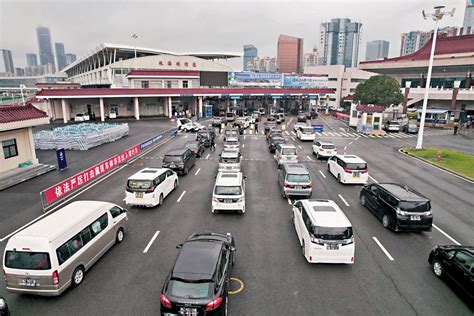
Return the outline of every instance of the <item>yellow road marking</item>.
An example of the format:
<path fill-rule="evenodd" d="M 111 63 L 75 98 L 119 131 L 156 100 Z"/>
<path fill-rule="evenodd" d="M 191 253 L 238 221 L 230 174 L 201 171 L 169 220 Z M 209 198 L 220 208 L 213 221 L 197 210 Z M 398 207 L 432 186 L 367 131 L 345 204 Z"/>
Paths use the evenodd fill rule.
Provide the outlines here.
<path fill-rule="evenodd" d="M 230 278 L 230 280 L 236 281 L 240 284 L 240 288 L 234 291 L 228 291 L 228 294 L 232 294 L 231 295 L 240 293 L 244 288 L 244 282 L 237 278 Z"/>

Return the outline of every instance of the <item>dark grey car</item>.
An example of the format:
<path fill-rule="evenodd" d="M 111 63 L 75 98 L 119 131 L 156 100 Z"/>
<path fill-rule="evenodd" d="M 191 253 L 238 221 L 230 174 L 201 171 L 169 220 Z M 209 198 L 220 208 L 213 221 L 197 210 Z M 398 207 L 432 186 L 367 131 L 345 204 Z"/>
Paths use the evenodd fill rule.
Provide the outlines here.
<path fill-rule="evenodd" d="M 168 168 L 173 170 L 183 175 L 187 174 L 194 165 L 195 164 L 196 156 L 192 150 L 188 149 L 176 149 L 169 152 L 164 156 L 163 161 L 163 165 L 162 163 L 163 168 Z"/>

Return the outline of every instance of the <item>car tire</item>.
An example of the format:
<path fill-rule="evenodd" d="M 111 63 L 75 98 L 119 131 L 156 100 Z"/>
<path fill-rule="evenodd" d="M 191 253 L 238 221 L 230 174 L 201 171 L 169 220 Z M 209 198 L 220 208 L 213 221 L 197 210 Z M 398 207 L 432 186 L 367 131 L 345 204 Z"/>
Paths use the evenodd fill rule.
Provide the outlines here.
<path fill-rule="evenodd" d="M 443 267 L 440 261 L 436 260 L 434 260 L 432 264 L 432 269 L 434 274 L 439 278 L 441 278 L 443 275 Z"/>
<path fill-rule="evenodd" d="M 391 225 L 391 218 L 388 214 L 384 214 L 382 218 L 382 223 L 383 227 L 389 229 Z"/>
<path fill-rule="evenodd" d="M 337 177 L 338 182 L 341 183 L 342 183 L 342 180 L 340 174 L 338 174 Z"/>
<path fill-rule="evenodd" d="M 174 182 L 174 189 L 175 191 L 178 187 L 178 182 L 176 179 Z"/>
<path fill-rule="evenodd" d="M 116 234 L 116 244 L 118 244 L 122 242 L 124 238 L 124 230 L 123 228 L 119 228 Z"/>
<path fill-rule="evenodd" d="M 304 258 L 306 259 L 305 250 L 305 244 L 303 239 L 301 247 L 302 253 Z"/>
<path fill-rule="evenodd" d="M 319 160 L 320 158 L 319 153 L 316 153 L 316 159 Z"/>
<path fill-rule="evenodd" d="M 84 268 L 81 265 L 74 270 L 71 280 L 71 285 L 72 287 L 76 287 L 80 285 L 83 281 L 85 272 Z"/>
<path fill-rule="evenodd" d="M 158 206 L 162 206 L 163 204 L 163 194 L 160 194 L 158 205 Z"/>
<path fill-rule="evenodd" d="M 360 203 L 362 206 L 366 206 L 366 199 L 365 195 L 361 195 L 360 198 Z"/>

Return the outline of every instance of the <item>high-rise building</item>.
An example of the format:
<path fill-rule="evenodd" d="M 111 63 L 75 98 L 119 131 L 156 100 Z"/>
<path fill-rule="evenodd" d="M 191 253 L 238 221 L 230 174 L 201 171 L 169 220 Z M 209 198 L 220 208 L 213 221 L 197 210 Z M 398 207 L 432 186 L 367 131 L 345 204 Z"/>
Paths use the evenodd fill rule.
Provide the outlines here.
<path fill-rule="evenodd" d="M 15 76 L 25 76 L 25 70 L 22 68 L 15 68 Z"/>
<path fill-rule="evenodd" d="M 304 67 L 313 67 L 318 65 L 319 63 L 319 53 L 317 47 L 314 47 L 312 51 L 312 52 L 304 54 Z"/>
<path fill-rule="evenodd" d="M 1 66 L 0 71 L 2 73 L 14 74 L 15 72 L 15 68 L 13 62 L 12 55 L 10 50 L 2 49 L 0 49 L 0 51 L 2 54 L 2 62 L 0 65 Z"/>
<path fill-rule="evenodd" d="M 361 32 L 362 24 L 357 22 L 351 22 L 351 20 L 346 18 L 347 19 L 331 19 L 331 22 L 322 23 L 320 27 L 320 39 L 321 49 L 323 56 L 323 65 L 344 65 L 347 67 L 356 67 L 358 62 L 358 56 L 361 37 Z"/>
<path fill-rule="evenodd" d="M 37 61 L 37 57 L 36 54 L 32 53 L 27 53 L 26 56 L 27 62 L 27 66 L 31 67 L 32 66 L 36 66 L 38 65 Z"/>
<path fill-rule="evenodd" d="M 66 63 L 67 65 L 71 64 L 76 61 L 77 57 L 76 54 L 75 54 L 70 53 L 66 54 Z"/>
<path fill-rule="evenodd" d="M 386 58 L 388 57 L 389 47 L 389 42 L 382 40 L 374 40 L 376 41 L 367 42 L 366 51 L 366 60 L 374 60 Z"/>
<path fill-rule="evenodd" d="M 465 13 L 463 22 L 462 33 L 464 35 L 470 34 L 474 34 L 474 0 L 467 0 L 466 3 Z"/>
<path fill-rule="evenodd" d="M 243 60 L 243 70 L 246 71 L 248 70 L 247 66 L 249 61 L 250 61 L 257 57 L 258 55 L 258 49 L 253 45 L 249 44 L 243 46 L 244 53 Z"/>
<path fill-rule="evenodd" d="M 281 34 L 278 39 L 277 64 L 278 71 L 284 73 L 303 73 L 303 39 L 301 38 L 294 37 Z"/>
<path fill-rule="evenodd" d="M 66 56 L 65 52 L 64 45 L 63 43 L 55 43 L 55 48 L 57 63 L 58 67 L 58 71 L 62 70 L 67 64 L 66 61 Z"/>
<path fill-rule="evenodd" d="M 277 72 L 277 59 L 274 57 L 265 57 L 261 58 L 257 57 L 248 62 L 247 65 L 247 71 L 258 72 Z"/>
<path fill-rule="evenodd" d="M 411 54 L 418 50 L 425 45 L 427 41 L 431 38 L 431 32 L 412 31 L 407 33 L 402 33 L 401 37 L 401 41 L 400 56 Z"/>
<path fill-rule="evenodd" d="M 37 38 L 39 50 L 39 57 L 41 65 L 45 65 L 50 64 L 52 67 L 53 72 L 55 72 L 55 63 L 52 45 L 50 32 L 49 28 L 45 27 L 36 27 Z"/>

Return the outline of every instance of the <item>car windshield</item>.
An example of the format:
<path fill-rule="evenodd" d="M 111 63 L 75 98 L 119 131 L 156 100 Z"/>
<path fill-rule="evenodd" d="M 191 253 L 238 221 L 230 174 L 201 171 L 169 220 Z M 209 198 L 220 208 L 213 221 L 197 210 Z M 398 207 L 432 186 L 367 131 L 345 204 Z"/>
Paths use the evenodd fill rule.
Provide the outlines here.
<path fill-rule="evenodd" d="M 192 149 L 198 147 L 199 147 L 199 143 L 195 142 L 189 142 L 191 143 L 186 143 L 184 146 L 184 148 L 188 149 Z"/>
<path fill-rule="evenodd" d="M 294 148 L 283 148 L 282 151 L 282 155 L 296 155 L 296 149 Z"/>
<path fill-rule="evenodd" d="M 329 227 L 313 226 L 313 233 L 314 237 L 327 240 L 339 240 L 348 239 L 352 237 L 353 236 L 352 227 Z"/>
<path fill-rule="evenodd" d="M 367 169 L 367 164 L 365 163 L 346 163 L 346 168 L 350 170 L 363 170 Z"/>
<path fill-rule="evenodd" d="M 179 280 L 175 280 L 171 279 L 168 285 L 168 289 L 169 293 L 173 296 L 190 299 L 200 299 L 210 297 L 212 293 L 212 287 L 213 287 L 212 283 L 206 282 L 184 282 Z"/>
<path fill-rule="evenodd" d="M 76 114 L 77 117 L 82 117 L 84 115 L 82 114 Z"/>
<path fill-rule="evenodd" d="M 223 143 L 225 144 L 223 145 L 238 145 L 238 141 L 227 141 Z"/>
<path fill-rule="evenodd" d="M 307 133 L 312 133 L 313 131 L 314 130 L 310 127 L 307 128 L 303 127 L 301 128 L 302 132 Z"/>
<path fill-rule="evenodd" d="M 232 113 L 227 113 L 226 116 L 230 118 L 234 116 L 234 114 Z"/>
<path fill-rule="evenodd" d="M 304 117 L 299 117 L 297 120 L 297 122 L 304 123 L 306 123 L 306 118 Z"/>
<path fill-rule="evenodd" d="M 321 147 L 324 149 L 335 149 L 335 146 L 333 145 L 322 145 Z"/>
<path fill-rule="evenodd" d="M 311 181 L 310 178 L 311 177 L 307 174 L 287 174 L 286 181 L 289 182 L 296 182 L 307 183 Z"/>
<path fill-rule="evenodd" d="M 403 201 L 399 203 L 399 205 L 400 209 L 407 212 L 427 212 L 431 209 L 430 202 L 424 201 L 417 202 L 413 201 Z"/>
<path fill-rule="evenodd" d="M 219 162 L 222 163 L 237 163 L 239 162 L 239 158 L 237 157 L 220 157 L 220 158 Z"/>
<path fill-rule="evenodd" d="M 34 252 L 12 251 L 6 251 L 5 258 L 5 266 L 9 268 L 15 269 L 36 270 L 47 270 L 51 269 L 50 258 L 48 253 L 44 252 Z"/>
<path fill-rule="evenodd" d="M 241 186 L 216 186 L 215 189 L 215 194 L 218 195 L 240 195 L 242 194 L 242 190 Z"/>
<path fill-rule="evenodd" d="M 273 139 L 272 142 L 274 144 L 282 144 L 286 142 L 285 139 Z"/>
<path fill-rule="evenodd" d="M 127 186 L 132 189 L 148 189 L 152 187 L 152 181 L 150 180 L 128 180 Z"/>
<path fill-rule="evenodd" d="M 182 156 L 180 155 L 165 155 L 164 160 L 164 162 L 178 162 L 182 161 Z"/>

